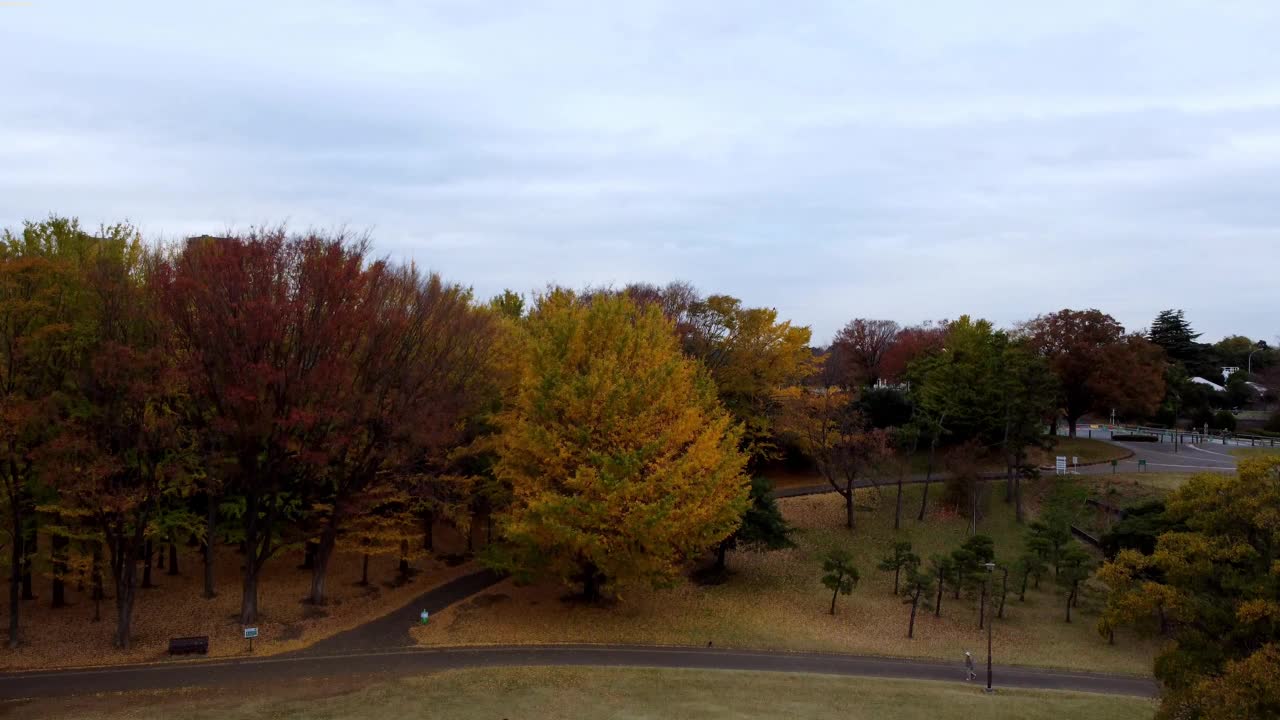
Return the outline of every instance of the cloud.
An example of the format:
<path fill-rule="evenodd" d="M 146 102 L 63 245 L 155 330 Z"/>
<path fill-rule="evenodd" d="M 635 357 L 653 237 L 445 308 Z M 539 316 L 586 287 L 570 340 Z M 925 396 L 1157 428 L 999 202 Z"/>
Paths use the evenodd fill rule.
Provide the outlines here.
<path fill-rule="evenodd" d="M 1062 307 L 1101 307 L 1135 330 L 1165 307 L 1182 307 L 1207 338 L 1238 332 L 1273 339 L 1280 237 L 1280 58 L 1271 45 L 1280 7 L 1261 0 L 1211 7 L 1196 3 L 1099 2 L 1056 7 L 1018 2 L 727 4 L 545 2 L 497 5 L 470 3 L 239 3 L 196 6 L 46 2 L 0 10 L 0 53 L 8 70 L 0 134 L 0 225 L 59 211 L 92 223 L 129 217 L 153 235 L 179 235 L 266 222 L 370 228 L 379 251 L 414 260 L 491 294 L 499 289 L 680 279 L 778 309 L 825 340 L 851 316 L 878 316 L 910 322 L 969 313 L 1007 324 Z"/>

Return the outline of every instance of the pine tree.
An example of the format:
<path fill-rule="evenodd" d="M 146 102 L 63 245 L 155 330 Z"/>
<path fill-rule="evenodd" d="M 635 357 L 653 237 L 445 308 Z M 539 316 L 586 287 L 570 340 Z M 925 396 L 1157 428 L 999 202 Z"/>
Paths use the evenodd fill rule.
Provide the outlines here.
<path fill-rule="evenodd" d="M 1191 326 L 1186 320 L 1183 310 L 1167 309 L 1160 312 L 1153 322 L 1148 334 L 1150 341 L 1164 348 L 1169 359 L 1188 364 L 1194 364 L 1199 358 L 1201 354 L 1200 346 L 1196 341 L 1202 334 L 1193 332 Z"/>

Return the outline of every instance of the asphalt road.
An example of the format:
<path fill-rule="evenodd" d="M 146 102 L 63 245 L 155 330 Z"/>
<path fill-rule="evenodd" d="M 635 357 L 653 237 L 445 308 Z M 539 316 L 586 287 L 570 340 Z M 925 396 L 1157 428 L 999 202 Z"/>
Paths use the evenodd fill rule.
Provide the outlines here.
<path fill-rule="evenodd" d="M 1129 473 L 1142 471 L 1143 467 L 1139 461 L 1146 460 L 1145 472 L 1193 473 L 1205 471 L 1233 472 L 1237 466 L 1237 459 L 1229 453 L 1230 448 L 1211 442 L 1193 444 L 1180 443 L 1175 447 L 1170 443 L 1119 442 L 1110 440 L 1108 431 L 1094 430 L 1092 438 L 1119 446 L 1133 453 L 1131 457 L 1119 461 L 1114 472 Z M 817 483 L 811 486 L 798 486 L 778 489 L 774 493 L 775 497 L 791 497 L 833 492 L 829 484 Z M 1114 470 L 1109 462 L 1071 468 L 1072 472 L 1089 475 L 1109 474 Z M 910 483 L 924 483 L 924 474 L 913 474 L 904 481 Z M 982 476 L 988 479 L 1003 479 L 1004 473 L 989 473 Z M 881 486 L 894 485 L 895 479 L 884 478 L 877 480 Z M 945 473 L 935 472 L 931 481 L 938 482 L 945 479 Z M 874 483 L 868 479 L 855 482 L 858 487 L 869 487 Z M 1042 470 L 1042 474 L 1051 475 L 1054 470 Z M 1087 437 L 1083 430 L 1080 437 Z"/>
<path fill-rule="evenodd" d="M 0 676 L 0 699 L 17 699 L 108 692 L 246 685 L 256 683 L 285 683 L 303 678 L 365 676 L 371 681 L 401 675 L 461 668 L 559 665 L 609 667 L 619 666 L 788 672 L 944 681 L 964 681 L 963 664 L 834 654 L 744 651 L 708 648 L 558 645 L 554 646 L 475 647 L 439 649 L 397 649 L 316 656 L 287 656 L 243 660 L 175 661 L 155 664 L 66 671 L 17 673 Z M 1067 690 L 1134 696 L 1155 696 L 1158 687 L 1152 679 L 1029 668 L 995 666 L 995 686 Z"/>

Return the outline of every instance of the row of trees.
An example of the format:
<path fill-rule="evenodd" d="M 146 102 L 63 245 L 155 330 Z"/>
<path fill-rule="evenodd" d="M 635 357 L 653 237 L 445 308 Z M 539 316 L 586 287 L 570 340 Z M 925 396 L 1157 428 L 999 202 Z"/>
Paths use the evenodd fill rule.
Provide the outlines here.
<path fill-rule="evenodd" d="M 118 646 L 129 645 L 134 592 L 159 548 L 186 543 L 199 543 L 205 559 L 205 597 L 214 596 L 214 555 L 228 543 L 243 553 L 240 621 L 254 622 L 263 567 L 283 549 L 305 547 L 313 603 L 325 603 L 328 563 L 338 548 L 400 555 L 403 574 L 420 540 L 430 550 L 432 521 L 443 517 L 464 529 L 473 517 L 491 517 L 503 541 L 486 560 L 516 573 L 550 575 L 582 582 L 588 597 L 615 581 L 665 582 L 710 549 L 784 546 L 785 529 L 762 484 L 753 492 L 744 469 L 774 453 L 776 389 L 795 384 L 813 366 L 808 332 L 728 296 L 702 297 L 685 284 L 571 291 L 551 288 L 526 309 L 523 297 L 509 292 L 479 304 L 464 287 L 371 256 L 363 238 L 266 230 L 227 238 L 197 237 L 173 246 L 150 247 L 126 224 L 86 233 L 74 220 L 55 218 L 5 234 L 0 249 L 0 413 L 0 478 L 10 569 L 10 644 L 19 642 L 21 599 L 32 596 L 32 568 L 39 565 L 52 579 L 57 606 L 66 580 L 79 577 L 99 599 L 114 585 Z"/>
<path fill-rule="evenodd" d="M 118 646 L 128 646 L 137 569 L 156 544 L 194 539 L 204 544 L 207 596 L 213 596 L 213 562 L 222 514 L 235 522 L 224 534 L 244 551 L 240 621 L 254 622 L 262 567 L 284 545 L 308 543 L 313 571 L 311 602 L 324 603 L 326 570 L 339 538 L 377 552 L 399 531 L 398 551 L 413 518 L 456 502 L 462 493 L 450 453 L 474 432 L 471 420 L 499 396 L 499 317 L 473 304 L 468 290 L 412 268 L 371 259 L 365 242 L 352 237 L 262 231 L 231 239 L 196 238 L 170 248 L 146 248 L 132 228 L 120 224 L 91 236 L 70 220 L 54 219 L 5 235 L 0 263 L 0 300 L 4 353 L 0 473 L 10 546 L 10 644 L 19 642 L 19 585 L 30 570 L 38 534 L 49 535 L 55 604 L 61 600 L 60 584 L 79 561 L 101 597 L 105 574 L 115 589 Z"/>

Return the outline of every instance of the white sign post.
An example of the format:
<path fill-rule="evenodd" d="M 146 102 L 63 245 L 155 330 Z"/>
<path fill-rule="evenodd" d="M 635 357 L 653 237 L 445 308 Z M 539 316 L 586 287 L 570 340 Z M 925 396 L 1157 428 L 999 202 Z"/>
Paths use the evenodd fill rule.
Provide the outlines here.
<path fill-rule="evenodd" d="M 1055 473 L 1058 475 L 1062 475 L 1066 474 L 1067 468 L 1067 456 L 1057 456 L 1056 459 Z"/>

